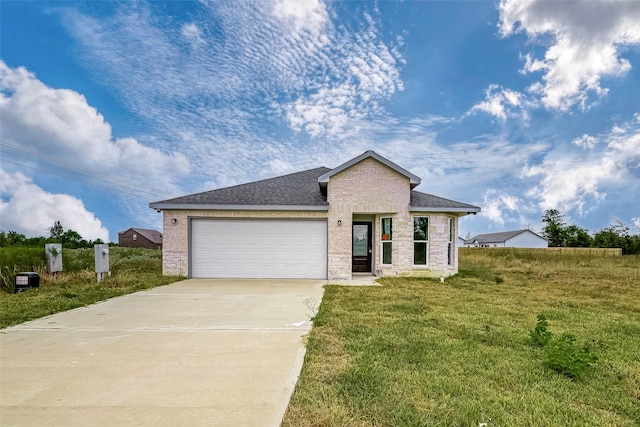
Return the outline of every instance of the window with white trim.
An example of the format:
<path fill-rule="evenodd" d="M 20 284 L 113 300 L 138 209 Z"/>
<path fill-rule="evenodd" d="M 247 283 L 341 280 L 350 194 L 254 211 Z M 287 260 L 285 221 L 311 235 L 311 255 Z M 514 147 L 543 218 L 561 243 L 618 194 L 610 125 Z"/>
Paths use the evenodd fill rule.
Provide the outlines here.
<path fill-rule="evenodd" d="M 448 218 L 448 265 L 453 265 L 454 261 L 454 255 L 453 251 L 454 247 L 453 243 L 454 229 L 454 219 L 452 218 Z"/>
<path fill-rule="evenodd" d="M 392 219 L 393 218 L 387 217 L 385 218 L 381 218 L 381 228 L 380 232 L 381 244 L 381 265 L 392 265 Z"/>
<path fill-rule="evenodd" d="M 416 266 L 424 266 L 428 265 L 428 257 L 429 247 L 428 243 L 429 237 L 429 217 L 425 216 L 415 216 L 413 219 L 414 232 L 413 230 L 414 259 L 413 264 Z"/>

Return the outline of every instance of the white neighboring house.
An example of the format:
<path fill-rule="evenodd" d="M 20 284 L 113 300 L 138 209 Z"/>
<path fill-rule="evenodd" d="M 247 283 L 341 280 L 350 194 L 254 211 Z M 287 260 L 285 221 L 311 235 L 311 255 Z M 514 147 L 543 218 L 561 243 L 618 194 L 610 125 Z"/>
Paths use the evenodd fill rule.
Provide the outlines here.
<path fill-rule="evenodd" d="M 485 234 L 481 234 L 464 241 L 464 247 L 502 247 L 525 248 L 548 248 L 548 240 L 528 229 L 504 232 Z"/>

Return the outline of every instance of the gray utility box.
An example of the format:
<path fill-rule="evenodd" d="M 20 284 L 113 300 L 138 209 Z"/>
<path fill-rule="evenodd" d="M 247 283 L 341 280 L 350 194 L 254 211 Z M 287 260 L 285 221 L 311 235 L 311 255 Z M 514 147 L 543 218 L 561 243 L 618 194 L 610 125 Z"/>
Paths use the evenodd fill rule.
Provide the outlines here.
<path fill-rule="evenodd" d="M 62 244 L 54 243 L 50 244 L 45 244 L 45 249 L 47 260 L 47 264 L 49 273 L 56 273 L 63 270 L 62 257 Z"/>
<path fill-rule="evenodd" d="M 98 273 L 107 273 L 110 271 L 109 266 L 109 248 L 108 244 L 94 244 L 95 262 L 95 271 Z"/>
<path fill-rule="evenodd" d="M 14 293 L 22 292 L 32 288 L 39 288 L 40 280 L 39 274 L 34 272 L 19 272 L 15 278 L 15 282 Z"/>
<path fill-rule="evenodd" d="M 109 248 L 108 244 L 94 244 L 95 260 L 95 268 L 97 275 L 97 281 L 100 282 L 103 280 L 105 274 L 110 276 L 109 261 Z"/>

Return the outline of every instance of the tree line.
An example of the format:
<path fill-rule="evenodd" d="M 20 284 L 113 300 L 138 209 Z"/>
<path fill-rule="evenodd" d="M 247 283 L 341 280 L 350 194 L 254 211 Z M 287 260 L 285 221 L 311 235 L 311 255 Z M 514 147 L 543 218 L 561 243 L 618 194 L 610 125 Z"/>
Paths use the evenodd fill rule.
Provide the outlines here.
<path fill-rule="evenodd" d="M 587 230 L 575 225 L 567 225 L 564 220 L 564 215 L 554 208 L 546 211 L 542 217 L 542 221 L 545 225 L 542 233 L 549 242 L 549 247 L 583 247 L 606 248 L 621 248 L 623 254 L 640 254 L 640 234 L 634 235 L 630 233 L 630 228 L 621 221 L 617 220 L 611 225 L 591 235 Z"/>
<path fill-rule="evenodd" d="M 61 243 L 66 248 L 72 249 L 81 248 L 92 248 L 94 244 L 101 244 L 105 243 L 100 238 L 92 241 L 84 239 L 79 233 L 71 229 L 65 230 L 60 221 L 56 221 L 53 226 L 49 229 L 49 236 L 43 236 L 28 238 L 23 234 L 12 231 L 5 232 L 4 230 L 0 230 L 0 247 L 18 246 L 29 247 L 35 247 L 42 246 L 48 243 Z"/>

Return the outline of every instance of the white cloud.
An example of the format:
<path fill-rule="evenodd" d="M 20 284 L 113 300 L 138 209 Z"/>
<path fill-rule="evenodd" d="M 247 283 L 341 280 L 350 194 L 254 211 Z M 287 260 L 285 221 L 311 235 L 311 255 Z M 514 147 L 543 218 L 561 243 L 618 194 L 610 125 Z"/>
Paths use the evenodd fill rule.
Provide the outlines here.
<path fill-rule="evenodd" d="M 485 100 L 473 106 L 467 114 L 472 114 L 480 111 L 491 115 L 503 121 L 510 117 L 520 117 L 526 120 L 528 117 L 526 111 L 522 108 L 529 104 L 521 93 L 493 84 L 485 91 Z"/>
<path fill-rule="evenodd" d="M 510 214 L 516 214 L 523 210 L 523 201 L 515 196 L 512 196 L 495 189 L 491 189 L 486 191 L 483 198 L 482 209 L 480 215 L 501 226 L 505 224 L 505 221 Z"/>
<path fill-rule="evenodd" d="M 290 22 L 294 31 L 298 33 L 302 31 L 309 31 L 313 36 L 318 36 L 322 30 L 328 19 L 328 14 L 324 3 L 317 0 L 308 0 L 304 1 L 292 0 L 277 0 L 273 6 L 273 14 L 278 18 Z"/>
<path fill-rule="evenodd" d="M 543 164 L 525 169 L 524 175 L 529 177 L 536 176 L 542 176 L 540 185 L 529 191 L 528 195 L 540 199 L 540 205 L 542 209 L 558 209 L 562 211 L 577 209 L 581 215 L 587 210 L 589 200 L 602 201 L 607 194 L 598 190 L 598 184 L 604 180 L 615 179 L 618 172 L 617 165 L 609 159 L 604 159 L 600 162 L 584 163 L 582 161 L 578 163 L 564 160 L 544 161 Z"/>
<path fill-rule="evenodd" d="M 542 209 L 557 209 L 564 211 L 576 209 L 581 216 L 591 208 L 594 202 L 603 201 L 607 196 L 606 191 L 600 188 L 609 183 L 624 182 L 627 187 L 640 185 L 639 179 L 633 177 L 640 169 L 640 128 L 636 122 L 630 122 L 621 126 L 614 126 L 609 133 L 599 138 L 608 141 L 606 148 L 600 153 L 587 152 L 588 157 L 567 158 L 563 157 L 548 157 L 539 165 L 527 167 L 523 170 L 523 175 L 527 177 L 542 176 L 540 184 L 529 191 L 527 195 L 537 198 Z"/>
<path fill-rule="evenodd" d="M 631 220 L 635 228 L 637 233 L 640 233 L 640 217 L 635 217 L 637 218 L 632 218 Z"/>
<path fill-rule="evenodd" d="M 280 159 L 274 159 L 269 161 L 269 165 L 272 172 L 277 175 L 281 175 L 298 171 L 298 169 L 292 164 L 288 162 L 284 161 Z"/>
<path fill-rule="evenodd" d="M 109 233 L 94 213 L 87 211 L 82 201 L 69 195 L 61 194 L 53 194 L 45 191 L 21 173 L 9 173 L 0 168 L 0 229 L 7 231 L 15 231 L 31 237 L 44 236 L 48 235 L 48 231 L 55 221 L 60 221 L 64 228 L 75 230 L 84 238 L 88 240 L 102 239 L 104 242 L 109 241 Z"/>
<path fill-rule="evenodd" d="M 594 148 L 598 142 L 599 142 L 597 138 L 594 137 L 587 134 L 583 134 L 582 136 L 577 138 L 572 141 L 572 145 L 573 144 L 579 147 L 590 150 Z"/>
<path fill-rule="evenodd" d="M 201 45 L 205 43 L 201 29 L 194 23 L 189 23 L 183 25 L 181 29 L 181 33 L 187 40 L 195 45 Z"/>
<path fill-rule="evenodd" d="M 239 2 L 203 3 L 197 18 L 179 27 L 180 38 L 197 35 L 207 44 L 207 49 L 185 49 L 181 40 L 175 40 L 176 29 L 160 27 L 147 6 L 122 4 L 115 12 L 99 21 L 72 9 L 65 9 L 62 13 L 64 24 L 80 44 L 80 52 L 88 67 L 93 68 L 106 84 L 112 85 L 129 108 L 172 137 L 188 129 L 210 144 L 224 143 L 232 137 L 234 147 L 239 143 L 256 145 L 255 120 L 282 121 L 292 129 L 316 137 L 344 138 L 345 123 L 380 114 L 383 102 L 403 88 L 399 67 L 403 60 L 397 46 L 383 41 L 375 20 L 365 12 L 352 18 L 354 28 L 334 25 L 328 8 L 342 6 L 315 0 L 309 1 L 277 0 L 272 2 Z M 192 158 L 196 166 L 217 160 L 200 152 Z M 256 96 L 265 101 L 256 104 Z M 205 152 L 207 147 L 195 147 Z"/>
<path fill-rule="evenodd" d="M 0 122 L 2 126 L 4 139 L 17 140 L 28 140 L 33 147 L 48 151 L 52 145 L 60 149 L 59 154 L 71 160 L 85 159 L 89 165 L 99 165 L 104 159 L 109 160 L 117 157 L 117 149 L 109 143 L 111 135 L 111 129 L 96 109 L 88 105 L 84 96 L 70 90 L 49 88 L 24 68 L 12 69 L 0 60 Z"/>
<path fill-rule="evenodd" d="M 602 96 L 608 92 L 601 85 L 601 78 L 609 76 L 622 76 L 632 67 L 629 61 L 621 56 L 625 46 L 640 44 L 640 1 L 614 1 L 600 0 L 578 1 L 514 0 L 502 0 L 500 4 L 500 31 L 503 36 L 509 36 L 515 33 L 523 32 L 532 40 L 541 42 L 551 36 L 551 44 L 546 51 L 544 58 L 539 59 L 530 54 L 525 55 L 526 63 L 523 71 L 527 73 L 543 72 L 542 80 L 531 86 L 529 91 L 540 96 L 544 107 L 565 111 L 577 103 L 587 109 L 590 94 Z"/>
<path fill-rule="evenodd" d="M 84 96 L 72 90 L 50 88 L 23 67 L 13 69 L 0 60 L 0 124 L 3 140 L 50 156 L 133 181 L 164 188 L 169 192 L 176 191 L 175 178 L 186 174 L 189 170 L 189 163 L 186 157 L 179 153 L 167 154 L 159 150 L 141 144 L 133 138 L 113 138 L 111 127 L 94 107 L 90 106 Z"/>
<path fill-rule="evenodd" d="M 379 39 L 375 22 L 371 16 L 365 14 L 368 27 L 364 33 L 353 36 L 343 31 L 327 31 L 326 36 L 330 43 L 322 47 L 322 55 L 327 58 L 332 58 L 329 63 L 321 66 L 331 65 L 329 78 L 319 84 L 315 83 L 308 85 L 309 93 L 284 106 L 289 127 L 297 131 L 304 131 L 313 137 L 328 136 L 335 138 L 348 138 L 349 134 L 345 133 L 346 125 L 383 112 L 381 101 L 389 99 L 396 91 L 402 91 L 404 87 L 400 75 L 399 66 L 402 62 L 402 58 L 395 48 L 388 46 Z"/>

